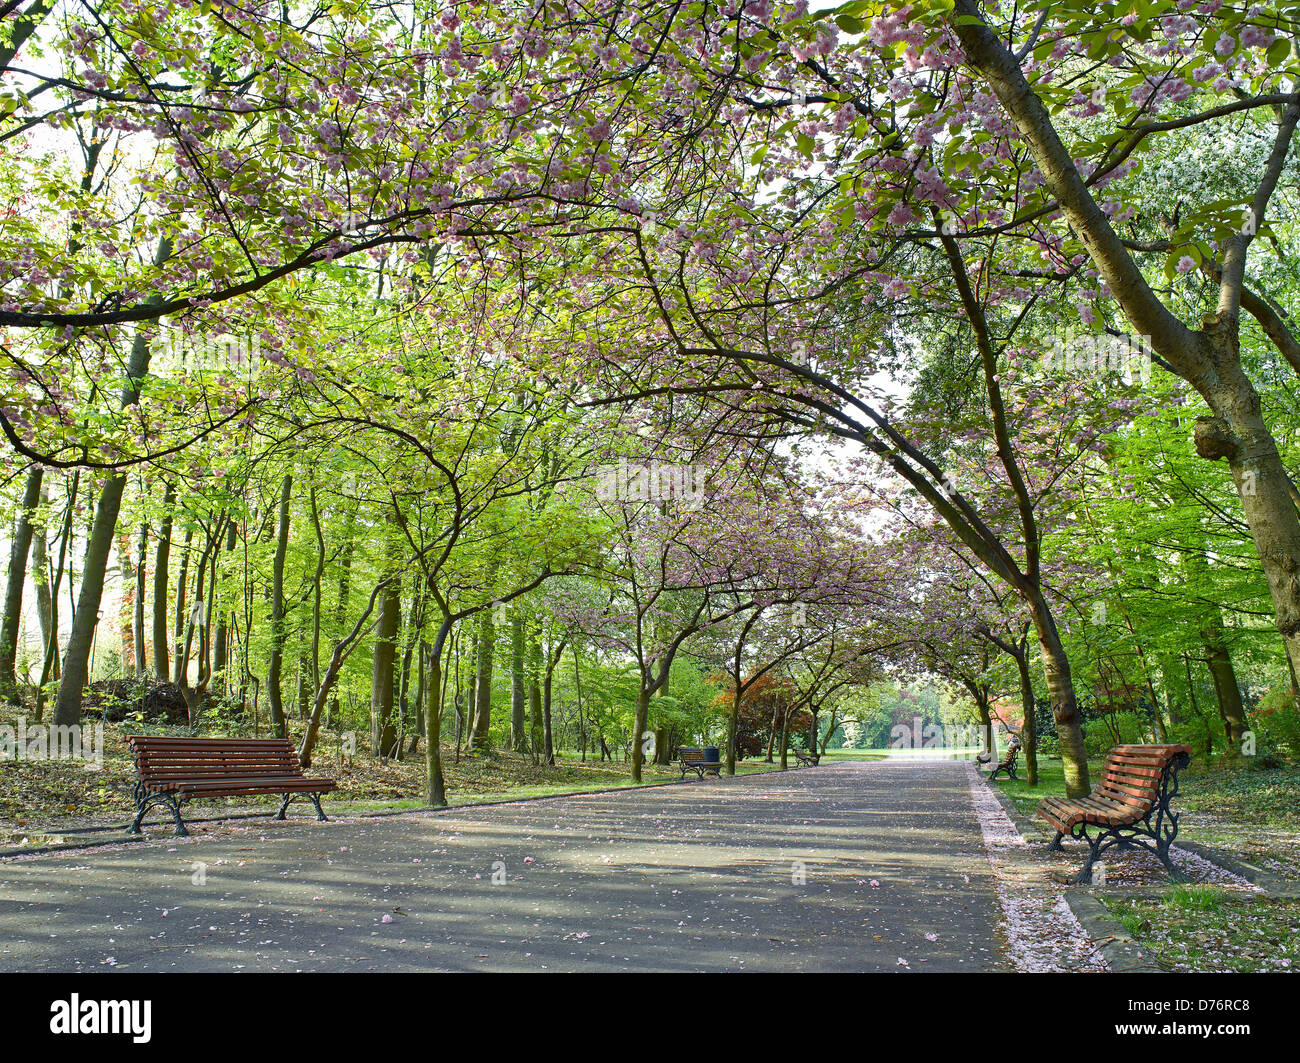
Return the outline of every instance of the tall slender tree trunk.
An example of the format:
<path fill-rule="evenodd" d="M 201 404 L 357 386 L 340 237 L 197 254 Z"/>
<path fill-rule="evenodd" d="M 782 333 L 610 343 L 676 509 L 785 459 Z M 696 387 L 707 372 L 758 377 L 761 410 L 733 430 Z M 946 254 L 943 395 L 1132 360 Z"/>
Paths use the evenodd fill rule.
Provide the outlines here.
<path fill-rule="evenodd" d="M 481 614 L 476 660 L 475 699 L 473 726 L 470 738 L 472 746 L 480 751 L 488 749 L 491 709 L 492 679 L 495 642 L 495 626 L 490 609 Z"/>
<path fill-rule="evenodd" d="M 156 548 L 153 585 L 152 620 L 154 671 L 156 679 L 160 682 L 166 682 L 169 678 L 169 640 L 167 616 L 169 564 L 169 556 L 173 523 L 173 510 L 175 499 L 175 485 L 169 480 L 165 485 L 162 503 L 163 513 Z"/>
<path fill-rule="evenodd" d="M 217 576 L 213 598 L 213 604 L 216 611 L 216 621 L 213 640 L 213 658 L 212 671 L 214 680 L 225 674 L 230 658 L 229 638 L 230 622 L 234 615 L 233 611 L 225 600 L 228 590 L 220 576 L 222 567 L 219 555 L 214 564 L 214 572 Z M 227 523 L 225 552 L 229 554 L 234 552 L 238 539 L 238 526 L 233 517 Z"/>
<path fill-rule="evenodd" d="M 124 528 L 118 533 L 117 542 L 121 595 L 119 601 L 118 623 L 121 649 L 120 666 L 124 678 L 135 675 L 136 643 L 136 628 L 134 623 L 136 587 L 136 566 L 132 564 L 130 533 Z"/>
<path fill-rule="evenodd" d="M 1027 653 L 1022 642 L 1020 654 L 1016 657 L 1024 721 L 1022 731 L 1023 752 L 1025 756 L 1027 781 L 1029 786 L 1037 786 L 1039 776 L 1037 754 L 1036 707 Z"/>
<path fill-rule="evenodd" d="M 516 752 L 524 750 L 527 744 L 525 729 L 525 621 L 521 610 L 517 607 L 512 609 L 511 626 L 511 737 L 512 747 Z"/>
<path fill-rule="evenodd" d="M 147 643 L 145 628 L 145 603 L 147 584 L 148 525 L 143 522 L 140 526 L 137 544 L 137 562 L 134 575 L 135 584 L 134 601 L 134 628 L 136 635 L 134 651 L 135 674 L 140 677 L 145 677 L 148 668 L 146 647 Z"/>
<path fill-rule="evenodd" d="M 398 751 L 398 737 L 394 719 L 394 706 L 397 648 L 401 622 L 401 579 L 393 579 L 380 598 L 379 615 L 373 654 L 371 700 L 371 751 L 374 756 L 389 758 L 396 756 Z"/>
<path fill-rule="evenodd" d="M 186 531 L 177 578 L 173 635 L 174 647 L 172 682 L 181 687 L 188 686 L 188 646 L 186 642 L 186 633 L 189 627 L 186 605 L 191 552 L 194 530 L 191 525 Z"/>
<path fill-rule="evenodd" d="M 65 652 L 61 677 L 54 710 L 54 724 L 61 726 L 76 726 L 80 720 L 83 691 L 89 676 L 89 661 L 96 630 L 107 568 L 126 480 L 126 473 L 112 473 L 105 481 L 97 505 L 84 557 L 81 588 Z M 137 329 L 128 361 L 128 371 L 120 402 L 122 409 L 134 405 L 139 399 L 140 382 L 148 375 L 151 352 L 146 326 Z M 154 259 L 155 266 L 160 266 L 172 255 L 171 239 L 163 238 Z M 163 296 L 159 291 L 146 300 L 155 306 L 162 301 Z"/>
<path fill-rule="evenodd" d="M 527 683 L 530 721 L 529 732 L 529 746 L 535 755 L 541 750 L 543 739 L 543 718 L 541 688 L 541 647 L 539 638 L 535 635 L 530 639 L 527 666 Z"/>
<path fill-rule="evenodd" d="M 16 662 L 18 638 L 21 624 L 23 592 L 26 579 L 28 557 L 33 536 L 34 515 L 41 499 L 43 476 L 43 467 L 33 466 L 27 474 L 22 503 L 13 535 L 3 610 L 3 617 L 0 621 L 0 700 L 16 700 L 17 694 Z M 43 578 L 43 573 L 37 573 L 38 578 Z"/>
<path fill-rule="evenodd" d="M 290 500 L 293 482 L 293 474 L 286 474 L 282 479 L 279 502 L 276 547 L 273 563 L 271 603 L 271 643 L 268 670 L 267 695 L 272 731 L 276 737 L 287 737 L 287 724 L 283 707 L 281 684 L 284 654 L 286 605 L 284 591 L 284 573 L 290 522 Z"/>

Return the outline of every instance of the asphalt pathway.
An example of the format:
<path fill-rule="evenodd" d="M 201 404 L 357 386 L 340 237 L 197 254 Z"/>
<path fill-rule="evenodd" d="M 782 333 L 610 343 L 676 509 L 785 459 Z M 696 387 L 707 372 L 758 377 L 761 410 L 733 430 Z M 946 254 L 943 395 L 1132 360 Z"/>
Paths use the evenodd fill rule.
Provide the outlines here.
<path fill-rule="evenodd" d="M 728 780 L 367 820 L 232 823 L 179 840 L 161 823 L 144 844 L 0 861 L 0 971 L 379 970 L 779 971 L 1006 970 L 995 929 L 999 910 L 963 763 L 947 761 L 842 763 Z"/>

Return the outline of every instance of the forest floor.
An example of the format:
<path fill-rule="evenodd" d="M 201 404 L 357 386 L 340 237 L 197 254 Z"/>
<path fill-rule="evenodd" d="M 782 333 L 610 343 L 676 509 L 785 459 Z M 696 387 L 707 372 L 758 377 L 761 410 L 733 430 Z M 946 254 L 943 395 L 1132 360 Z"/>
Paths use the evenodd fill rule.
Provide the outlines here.
<path fill-rule="evenodd" d="M 60 840 L 59 832 L 80 828 L 118 826 L 128 824 L 133 814 L 132 787 L 135 775 L 126 740 L 133 733 L 188 733 L 188 729 L 130 721 L 104 723 L 102 755 L 89 760 L 0 759 L 0 850 L 27 841 L 33 844 Z M 527 755 L 505 750 L 473 756 L 444 747 L 444 772 L 450 805 L 457 805 L 632 786 L 629 763 L 617 761 L 582 760 L 578 753 L 560 752 L 555 767 L 542 766 Z M 336 779 L 339 789 L 326 800 L 327 814 L 358 814 L 423 808 L 424 766 L 422 750 L 401 760 L 381 760 L 366 753 L 346 754 L 341 736 L 324 731 L 310 773 Z M 187 808 L 187 815 L 207 817 L 263 811 L 278 807 L 279 797 L 245 798 L 205 802 Z M 680 771 L 670 766 L 646 764 L 642 775 L 645 783 L 679 780 Z M 0 735 L 5 727 L 17 734 L 23 713 L 13 706 L 0 705 Z M 739 762 L 737 774 L 752 774 L 777 768 L 760 760 Z M 291 720 L 290 735 L 297 740 L 302 724 Z M 88 719 L 86 728 L 93 730 L 101 721 Z M 34 726 L 27 711 L 28 731 Z"/>
<path fill-rule="evenodd" d="M 1109 856 L 1106 884 L 1086 887 L 1101 901 L 1126 932 L 1162 968 L 1177 971 L 1300 971 L 1300 769 L 1293 767 L 1260 768 L 1216 764 L 1179 773 L 1180 791 L 1172 804 L 1183 813 L 1173 859 L 1195 882 L 1189 885 L 1172 884 L 1150 857 Z M 1020 781 L 1000 780 L 994 784 L 1014 801 L 1022 828 L 1041 862 L 1058 875 L 1075 871 L 1085 856 L 1080 843 L 1067 843 L 1066 855 L 1043 853 L 1050 830 L 1032 819 L 1037 801 L 1044 795 L 1064 792 L 1060 759 L 1040 758 L 1040 784 L 1035 788 L 1026 785 L 1022 765 Z M 1177 848 L 1184 840 L 1198 846 L 1198 853 L 1224 853 L 1228 862 L 1243 861 L 1263 886 L 1208 863 L 1194 852 Z M 1089 766 L 1100 769 L 1100 759 Z"/>

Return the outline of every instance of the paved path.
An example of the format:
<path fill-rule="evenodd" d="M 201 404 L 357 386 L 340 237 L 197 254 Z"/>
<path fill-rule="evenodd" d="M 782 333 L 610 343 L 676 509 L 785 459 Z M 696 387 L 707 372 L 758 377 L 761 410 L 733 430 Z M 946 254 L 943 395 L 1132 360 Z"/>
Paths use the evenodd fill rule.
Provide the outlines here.
<path fill-rule="evenodd" d="M 625 970 L 902 970 L 974 970 L 1004 969 L 994 929 L 998 907 L 963 764 L 952 762 L 839 764 L 747 778 L 384 819 L 229 825 L 210 835 L 174 840 L 162 825 L 145 844 L 0 862 L 0 970 Z"/>

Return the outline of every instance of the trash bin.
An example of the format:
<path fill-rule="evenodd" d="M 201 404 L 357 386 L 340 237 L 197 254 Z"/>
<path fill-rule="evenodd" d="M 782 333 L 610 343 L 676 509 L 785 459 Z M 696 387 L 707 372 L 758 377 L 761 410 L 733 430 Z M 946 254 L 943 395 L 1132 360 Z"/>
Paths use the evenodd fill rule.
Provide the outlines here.
<path fill-rule="evenodd" d="M 705 763 L 720 763 L 720 755 L 718 747 L 714 746 L 707 746 L 703 748 L 703 755 Z"/>

